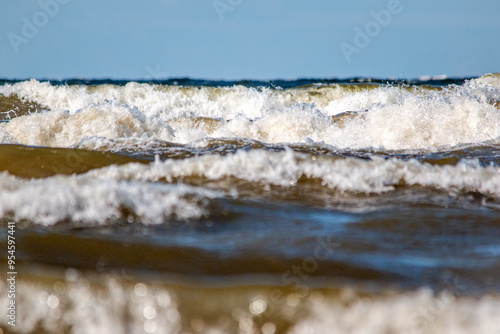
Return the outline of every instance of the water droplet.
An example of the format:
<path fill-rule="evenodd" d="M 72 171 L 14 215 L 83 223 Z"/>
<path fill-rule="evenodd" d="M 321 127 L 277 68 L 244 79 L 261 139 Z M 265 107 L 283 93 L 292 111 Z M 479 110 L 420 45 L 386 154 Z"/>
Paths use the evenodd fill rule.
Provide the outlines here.
<path fill-rule="evenodd" d="M 276 327 L 274 323 L 268 322 L 262 326 L 261 330 L 263 334 L 274 334 L 276 330 Z"/>
<path fill-rule="evenodd" d="M 147 292 L 147 288 L 145 284 L 141 283 L 137 283 L 134 288 L 134 290 L 135 294 L 139 297 L 143 297 L 146 296 Z"/>
<path fill-rule="evenodd" d="M 262 313 L 266 310 L 267 306 L 267 305 L 266 301 L 262 298 L 261 297 L 257 297 L 251 302 L 249 308 L 251 312 L 255 315 L 261 314 Z"/>
<path fill-rule="evenodd" d="M 166 307 L 170 305 L 171 303 L 171 297 L 168 291 L 162 291 L 157 294 L 157 299 L 158 305 L 162 307 Z"/>
<path fill-rule="evenodd" d="M 157 327 L 157 325 L 155 321 L 150 320 L 146 320 L 144 323 L 144 330 L 148 333 L 152 333 L 156 331 Z"/>
<path fill-rule="evenodd" d="M 239 326 L 240 328 L 243 332 L 250 332 L 253 330 L 253 326 L 254 324 L 252 320 L 252 319 L 245 317 L 246 318 L 242 318 L 239 322 Z"/>
<path fill-rule="evenodd" d="M 143 311 L 143 314 L 145 318 L 150 320 L 155 318 L 157 314 L 156 309 L 154 307 L 150 306 L 146 306 Z"/>
<path fill-rule="evenodd" d="M 49 296 L 49 294 L 45 291 L 41 291 L 38 295 L 38 299 L 40 303 L 45 305 L 46 303 L 47 305 L 47 300 Z"/>
<path fill-rule="evenodd" d="M 54 295 L 50 295 L 47 299 L 47 304 L 50 308 L 54 309 L 58 307 L 59 305 L 59 299 L 58 297 Z"/>

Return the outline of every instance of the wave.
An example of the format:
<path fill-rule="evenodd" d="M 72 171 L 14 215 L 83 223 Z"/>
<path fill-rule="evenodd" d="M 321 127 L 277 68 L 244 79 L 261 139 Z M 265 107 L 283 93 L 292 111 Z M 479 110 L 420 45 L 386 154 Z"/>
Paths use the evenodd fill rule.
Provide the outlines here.
<path fill-rule="evenodd" d="M 208 207 L 211 199 L 221 195 L 216 192 L 201 188 L 180 184 L 159 184 L 111 179 L 107 180 L 93 178 L 85 175 L 79 176 L 56 176 L 44 179 L 34 180 L 26 180 L 14 177 L 4 172 L 0 174 L 0 219 L 7 219 L 19 221 L 29 221 L 46 226 L 65 221 L 82 222 L 87 226 L 115 222 L 121 223 L 139 221 L 145 224 L 160 224 L 169 219 L 198 219 L 209 213 Z"/>
<path fill-rule="evenodd" d="M 260 149 L 254 149 L 249 151 L 239 150 L 235 154 L 197 156 L 181 159 L 157 160 L 149 164 L 135 162 L 93 169 L 83 174 L 67 176 L 59 175 L 30 181 L 4 173 L 0 174 L 0 217 L 27 220 L 47 225 L 68 220 L 93 224 L 102 224 L 112 221 L 132 220 L 148 224 L 157 224 L 169 219 L 197 219 L 217 214 L 217 208 L 211 209 L 214 204 L 210 199 L 225 196 L 230 198 L 256 196 L 272 186 L 288 188 L 310 186 L 318 193 L 324 193 L 326 188 L 331 198 L 360 194 L 373 195 L 386 193 L 405 188 L 427 188 L 443 192 L 452 196 L 475 194 L 495 203 L 500 200 L 500 167 L 492 165 L 482 166 L 477 159 L 464 159 L 453 165 L 430 164 L 413 159 L 403 160 L 394 158 L 386 159 L 374 155 L 370 159 L 330 157 L 299 153 L 289 149 L 277 152 Z"/>
<path fill-rule="evenodd" d="M 40 331 L 82 333 L 153 332 L 171 333 L 178 332 L 227 333 L 243 332 L 282 333 L 304 334 L 309 333 L 417 333 L 491 334 L 499 332 L 498 312 L 500 301 L 498 296 L 486 295 L 481 298 L 463 296 L 460 290 L 448 290 L 435 294 L 426 288 L 408 292 L 391 292 L 374 294 L 350 288 L 335 290 L 308 290 L 305 296 L 296 294 L 286 288 L 274 288 L 259 286 L 249 287 L 241 286 L 213 289 L 205 287 L 192 289 L 179 286 L 144 282 L 131 276 L 127 279 L 111 274 L 85 278 L 76 269 L 68 269 L 63 276 L 38 276 L 20 279 L 17 283 L 17 294 L 18 320 L 15 327 L 24 333 L 36 333 Z M 7 293 L 1 293 L 0 305 L 7 307 Z M 5 283 L 0 283 L 0 291 L 6 291 Z M 5 326 L 8 318 L 2 317 L 0 323 Z"/>
<path fill-rule="evenodd" d="M 263 150 L 241 151 L 224 157 L 211 155 L 180 160 L 155 161 L 152 165 L 136 164 L 132 163 L 124 166 L 112 166 L 97 170 L 90 171 L 89 175 L 105 178 L 110 177 L 131 180 L 163 180 L 171 182 L 197 177 L 213 180 L 221 180 L 229 177 L 254 183 L 290 187 L 309 180 L 317 180 L 323 185 L 341 192 L 375 194 L 391 191 L 404 185 L 429 187 L 450 192 L 475 192 L 500 199 L 500 168 L 493 166 L 482 167 L 477 160 L 462 160 L 456 165 L 433 165 L 412 159 L 405 161 L 394 158 L 386 159 L 374 156 L 369 160 L 354 158 L 328 158 L 296 153 L 289 148 L 283 152 L 275 152 Z"/>
<path fill-rule="evenodd" d="M 17 330 L 28 333 L 47 332 L 211 332 L 314 333 L 318 332 L 493 333 L 500 331 L 498 319 L 498 214 L 500 202 L 500 74 L 491 74 L 457 84 L 442 83 L 438 86 L 392 83 L 309 83 L 305 86 L 205 85 L 182 86 L 172 83 L 78 83 L 67 85 L 40 81 L 0 82 L 0 228 L 17 224 L 16 239 L 24 244 L 15 261 L 24 268 L 16 280 Z M 8 307 L 7 281 L 0 281 L 0 306 Z M 459 289 L 442 291 L 451 276 Z M 8 320 L 4 316 L 0 324 L 4 329 Z"/>
<path fill-rule="evenodd" d="M 340 148 L 372 148 L 380 150 L 427 149 L 445 146 L 455 146 L 466 143 L 498 142 L 500 137 L 500 86 L 497 73 L 468 81 L 460 86 L 431 87 L 417 86 L 385 86 L 377 84 L 339 84 L 286 89 L 250 88 L 242 86 L 222 87 L 190 87 L 129 83 L 124 86 L 105 85 L 95 86 L 56 86 L 34 80 L 0 86 L 1 99 L 12 99 L 35 105 L 37 112 L 25 112 L 16 117 L 9 113 L 10 121 L 0 125 L 0 142 L 57 147 L 77 147 L 84 141 L 101 139 L 110 140 L 125 138 L 146 139 L 151 138 L 168 142 L 187 144 L 209 138 L 244 138 L 270 143 L 294 143 L 325 144 Z"/>
<path fill-rule="evenodd" d="M 417 292 L 377 299 L 366 298 L 352 301 L 346 304 L 328 301 L 315 304 L 311 316 L 300 321 L 288 332 L 292 334 L 309 333 L 326 333 L 330 332 L 339 333 L 367 332 L 374 333 L 476 333 L 497 333 L 500 329 L 499 325 L 494 316 L 498 311 L 500 304 L 498 298 L 486 296 L 481 299 L 457 298 L 452 294 L 446 293 L 435 296 L 423 289 Z"/>

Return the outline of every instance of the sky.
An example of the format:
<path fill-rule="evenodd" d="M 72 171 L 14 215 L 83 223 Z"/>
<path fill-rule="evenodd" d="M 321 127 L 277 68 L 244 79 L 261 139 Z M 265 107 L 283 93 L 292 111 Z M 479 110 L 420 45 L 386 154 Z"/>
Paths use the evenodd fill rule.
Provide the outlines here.
<path fill-rule="evenodd" d="M 281 0 L 50 0 L 0 0 L 0 77 L 14 79 L 36 78 L 63 79 L 73 78 L 156 79 L 187 77 L 210 79 L 270 79 L 371 77 L 380 78 L 415 78 L 425 75 L 447 75 L 451 77 L 476 76 L 492 72 L 500 72 L 500 0 L 471 1 L 463 0 L 319 0 L 315 1 Z"/>

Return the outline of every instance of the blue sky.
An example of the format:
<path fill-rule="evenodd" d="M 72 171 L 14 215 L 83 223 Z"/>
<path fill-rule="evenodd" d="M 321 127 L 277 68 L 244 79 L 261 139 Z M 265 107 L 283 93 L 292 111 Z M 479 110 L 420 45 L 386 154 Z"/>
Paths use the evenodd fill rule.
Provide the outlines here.
<path fill-rule="evenodd" d="M 261 79 L 311 77 L 325 78 L 361 76 L 413 78 L 423 75 L 475 76 L 500 71 L 500 1 L 430 0 L 330 0 L 308 1 L 286 0 L 140 0 L 1 0 L 0 5 L 0 78 L 124 78 L 129 79 L 179 77 L 219 79 Z M 373 13 L 388 13 L 377 21 Z"/>

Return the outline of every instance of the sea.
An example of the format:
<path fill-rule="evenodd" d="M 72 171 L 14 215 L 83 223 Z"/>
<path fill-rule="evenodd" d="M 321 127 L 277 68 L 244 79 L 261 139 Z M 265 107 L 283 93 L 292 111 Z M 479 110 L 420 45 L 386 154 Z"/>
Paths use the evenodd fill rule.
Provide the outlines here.
<path fill-rule="evenodd" d="M 413 80 L 356 78 L 258 81 L 224 81 L 183 78 L 151 81 L 111 80 L 0 80 L 0 314 L 0 333 L 264 333 L 373 333 L 500 334 L 500 72 L 472 78 L 427 77 Z"/>

